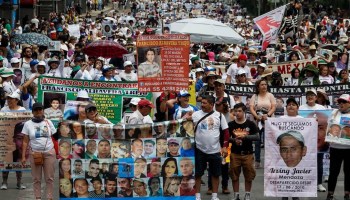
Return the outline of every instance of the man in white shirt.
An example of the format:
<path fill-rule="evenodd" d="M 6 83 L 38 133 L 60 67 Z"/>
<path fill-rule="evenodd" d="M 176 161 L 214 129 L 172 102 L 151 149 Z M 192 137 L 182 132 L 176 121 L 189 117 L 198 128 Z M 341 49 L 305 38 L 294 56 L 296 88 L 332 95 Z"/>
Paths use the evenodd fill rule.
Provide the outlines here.
<path fill-rule="evenodd" d="M 237 73 L 239 69 L 244 69 L 246 72 L 246 76 L 248 81 L 251 81 L 252 78 L 250 70 L 250 66 L 249 68 L 246 64 L 247 64 L 248 57 L 246 56 L 248 55 L 242 54 L 238 57 L 239 62 L 236 66 L 236 64 L 232 64 L 227 71 L 227 74 L 226 83 L 234 83 L 235 81 L 234 82 Z"/>
<path fill-rule="evenodd" d="M 156 108 L 155 107 L 151 102 L 146 99 L 143 99 L 138 102 L 138 109 L 132 113 L 127 121 L 127 124 L 138 124 L 153 123 L 153 121 L 149 115 L 151 112 L 152 108 Z"/>

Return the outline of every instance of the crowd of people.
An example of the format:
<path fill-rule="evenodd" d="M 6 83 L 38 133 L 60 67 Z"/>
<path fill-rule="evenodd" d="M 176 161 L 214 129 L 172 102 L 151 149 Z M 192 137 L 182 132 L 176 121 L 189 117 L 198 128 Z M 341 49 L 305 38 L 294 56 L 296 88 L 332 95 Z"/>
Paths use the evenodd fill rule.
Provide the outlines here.
<path fill-rule="evenodd" d="M 263 35 L 245 8 L 236 3 L 229 5 L 221 2 L 195 1 L 90 1 L 86 2 L 88 9 L 86 15 L 81 15 L 80 5 L 68 9 L 67 13 L 51 13 L 48 19 L 36 16 L 30 19 L 27 15 L 12 28 L 8 19 L 1 19 L 0 68 L 1 85 L 0 92 L 1 112 L 32 111 L 34 118 L 23 125 L 23 144 L 14 161 L 25 162 L 29 159 L 31 163 L 35 198 L 41 200 L 41 174 L 44 172 L 48 199 L 53 199 L 54 165 L 55 148 L 50 138 L 56 131 L 50 120 L 71 120 L 59 122 L 57 131 L 61 139 L 58 146 L 61 197 L 99 197 L 178 196 L 195 195 L 197 200 L 201 199 L 200 189 L 205 169 L 209 172 L 208 194 L 212 195 L 212 200 L 218 200 L 219 176 L 222 176 L 222 192 L 229 195 L 228 180 L 232 179 L 234 199 L 239 199 L 239 183 L 240 171 L 244 172 L 245 190 L 244 200 L 249 200 L 256 169 L 262 168 L 261 151 L 264 146 L 264 123 L 281 108 L 285 118 L 300 117 L 297 110 L 318 110 L 333 109 L 332 118 L 327 120 L 339 124 L 342 117 L 348 117 L 350 110 L 350 96 L 346 94 L 329 97 L 323 89 L 309 90 L 305 93 L 306 103 L 302 105 L 298 99 L 276 97 L 268 91 L 269 86 L 289 86 L 334 84 L 349 83 L 349 74 L 350 20 L 342 8 L 323 7 L 316 2 L 293 0 L 288 4 L 276 43 L 268 46 L 269 52 L 261 49 Z M 45 76 L 86 80 L 111 81 L 137 81 L 138 76 L 161 76 L 157 71 L 162 66 L 154 61 L 156 50 L 145 51 L 146 63 L 137 63 L 136 39 L 140 35 L 171 34 L 171 23 L 182 18 L 204 17 L 219 21 L 231 27 L 246 40 L 246 44 L 191 44 L 189 59 L 189 78 L 195 81 L 196 98 L 197 104 L 189 104 L 190 93 L 186 90 L 161 92 L 153 102 L 133 97 L 128 104 L 132 114 L 121 121 L 127 131 L 124 137 L 132 142 L 109 143 L 110 139 L 120 139 L 123 126 L 113 125 L 109 119 L 100 114 L 86 91 L 79 91 L 76 100 L 82 102 L 73 115 L 65 117 L 59 107 L 60 99 L 49 100 L 51 107 L 46 109 L 37 97 L 38 77 Z M 349 156 L 350 146 L 337 144 L 319 146 L 320 153 L 315 158 L 318 170 L 317 188 L 321 193 L 327 190 L 323 185 L 323 152 L 330 152 L 330 161 L 327 200 L 332 200 L 341 166 L 344 161 L 344 200 L 350 199 Z M 91 57 L 85 54 L 83 48 L 95 40 L 112 40 L 127 48 L 135 59 Z M 98 158 L 131 157 L 137 170 L 136 179 L 117 178 L 118 167 L 109 169 Z M 34 44 L 18 44 L 12 40 L 17 35 L 31 32 L 41 33 L 61 43 L 60 51 L 50 51 L 47 47 Z M 303 68 L 293 68 L 288 76 L 267 67 L 272 64 L 284 62 L 314 61 L 318 64 L 308 64 Z M 230 95 L 225 89 L 225 84 L 250 85 L 256 89 L 256 94 L 249 96 Z M 36 165 L 33 155 L 28 157 L 28 144 L 31 152 L 44 152 L 42 165 Z M 91 15 L 92 10 L 103 10 L 109 3 L 114 6 L 110 12 L 101 11 L 96 17 Z M 70 24 L 79 24 L 79 37 L 74 36 L 69 29 Z M 17 172 L 17 189 L 26 189 L 21 180 L 21 173 Z M 1 189 L 6 190 L 8 173 L 4 172 Z M 166 126 L 161 122 L 185 119 L 180 125 L 175 123 Z M 96 128 L 95 123 L 113 127 L 113 135 L 101 126 Z M 221 162 L 230 147 L 230 164 Z M 82 159 L 90 159 L 86 173 L 82 169 Z M 145 158 L 152 158 L 147 175 L 143 173 L 147 163 Z M 219 74 L 215 64 L 226 65 L 224 72 Z M 319 121 L 319 134 L 328 127 Z M 89 182 L 84 178 L 90 178 L 94 191 L 88 191 Z M 166 158 L 162 167 L 156 157 Z M 85 138 L 91 139 L 86 145 L 79 140 Z M 146 125 L 138 129 L 133 129 L 133 125 Z M 37 127 L 40 137 L 31 127 Z M 137 138 L 157 138 L 149 141 Z M 96 144 L 97 133 L 102 136 Z M 184 159 L 195 155 L 195 160 Z M 75 158 L 73 171 L 71 160 Z M 183 137 L 182 141 L 171 138 Z M 106 32 L 106 23 L 111 29 Z M 147 184 L 144 177 L 150 177 Z M 128 145 L 130 152 L 124 151 Z M 178 160 L 173 157 L 185 157 Z M 321 137 L 319 143 L 326 139 Z M 155 113 L 153 118 L 149 113 Z"/>

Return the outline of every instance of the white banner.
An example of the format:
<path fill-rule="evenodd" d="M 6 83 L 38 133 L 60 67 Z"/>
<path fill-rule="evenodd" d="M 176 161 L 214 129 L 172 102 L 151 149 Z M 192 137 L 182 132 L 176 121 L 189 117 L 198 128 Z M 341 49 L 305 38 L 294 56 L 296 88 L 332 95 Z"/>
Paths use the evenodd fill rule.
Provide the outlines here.
<path fill-rule="evenodd" d="M 336 124 L 330 123 L 328 128 L 326 138 L 326 142 L 335 143 L 346 145 L 350 145 L 350 118 L 348 117 L 341 117 L 340 120 L 340 124 Z"/>
<path fill-rule="evenodd" d="M 78 38 L 79 40 L 80 36 L 80 25 L 78 24 L 71 24 L 73 25 L 68 25 L 68 28 L 70 36 L 73 36 Z"/>
<path fill-rule="evenodd" d="M 253 20 L 258 27 L 262 33 L 264 37 L 263 41 L 262 50 L 265 50 L 270 43 L 275 44 L 277 39 L 278 33 L 278 31 L 281 25 L 286 5 L 284 5 L 269 12 L 255 18 Z"/>
<path fill-rule="evenodd" d="M 266 121 L 265 128 L 265 139 L 266 143 L 265 148 L 265 161 L 264 184 L 264 195 L 270 197 L 317 197 L 317 136 L 318 124 L 314 118 L 270 118 Z"/>

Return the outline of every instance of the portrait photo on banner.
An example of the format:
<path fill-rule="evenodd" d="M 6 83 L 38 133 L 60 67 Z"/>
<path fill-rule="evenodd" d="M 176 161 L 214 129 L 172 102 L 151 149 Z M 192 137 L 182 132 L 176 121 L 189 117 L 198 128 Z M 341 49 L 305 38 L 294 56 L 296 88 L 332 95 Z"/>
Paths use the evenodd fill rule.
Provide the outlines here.
<path fill-rule="evenodd" d="M 299 197 L 317 197 L 317 164 L 316 160 L 317 156 L 317 132 L 318 126 L 315 118 L 270 118 L 266 121 L 265 128 L 265 140 L 266 144 L 265 155 L 265 170 L 264 174 L 265 196 L 276 197 L 284 197 L 288 196 Z"/>

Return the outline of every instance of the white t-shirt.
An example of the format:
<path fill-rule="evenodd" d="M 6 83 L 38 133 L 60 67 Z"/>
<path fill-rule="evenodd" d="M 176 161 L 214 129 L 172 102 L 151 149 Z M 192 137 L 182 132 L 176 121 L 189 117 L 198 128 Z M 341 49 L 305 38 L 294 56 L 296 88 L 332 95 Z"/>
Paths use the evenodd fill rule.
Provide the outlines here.
<path fill-rule="evenodd" d="M 299 110 L 324 110 L 327 109 L 323 106 L 319 104 L 315 104 L 314 106 L 310 106 L 307 104 L 303 104 L 305 105 L 301 105 L 299 108 Z"/>
<path fill-rule="evenodd" d="M 243 67 L 245 68 L 239 67 L 236 65 L 238 64 L 232 64 L 227 71 L 227 75 L 231 76 L 231 83 L 233 83 L 233 85 L 236 77 L 236 75 L 239 69 L 244 69 L 246 73 L 246 77 L 251 79 L 252 78 L 250 70 L 251 69 L 247 66 Z"/>
<path fill-rule="evenodd" d="M 220 123 L 220 113 L 216 111 L 213 111 L 215 112 L 204 119 L 198 124 L 196 132 L 196 147 L 203 152 L 207 153 L 208 154 L 212 154 L 220 152 L 221 150 L 220 141 L 219 143 L 220 137 L 220 133 L 219 129 L 221 124 L 222 131 L 228 128 L 228 125 L 224 116 L 222 114 Z M 192 118 L 194 123 L 197 124 L 198 121 L 203 117 L 208 114 L 201 110 L 193 113 Z"/>
<path fill-rule="evenodd" d="M 30 140 L 30 145 L 34 152 L 35 151 L 46 151 L 44 152 L 50 151 L 53 147 L 54 149 L 54 145 L 51 138 L 52 134 L 56 133 L 56 129 L 53 124 L 50 120 L 43 120 L 42 122 L 38 123 L 33 122 L 32 120 L 28 120 L 24 125 L 22 132 L 24 135 L 28 135 Z"/>
<path fill-rule="evenodd" d="M 123 71 L 119 73 L 119 77 L 123 80 L 124 79 L 126 81 L 135 81 L 139 80 L 137 78 L 137 74 L 133 72 L 132 72 L 128 74 Z"/>
<path fill-rule="evenodd" d="M 333 84 L 334 82 L 334 78 L 330 75 L 326 76 L 319 76 L 320 83 L 323 84 Z"/>
<path fill-rule="evenodd" d="M 138 124 L 153 123 L 153 121 L 149 115 L 145 116 L 144 116 L 137 110 L 133 112 L 130 116 L 128 120 L 127 124 Z"/>

